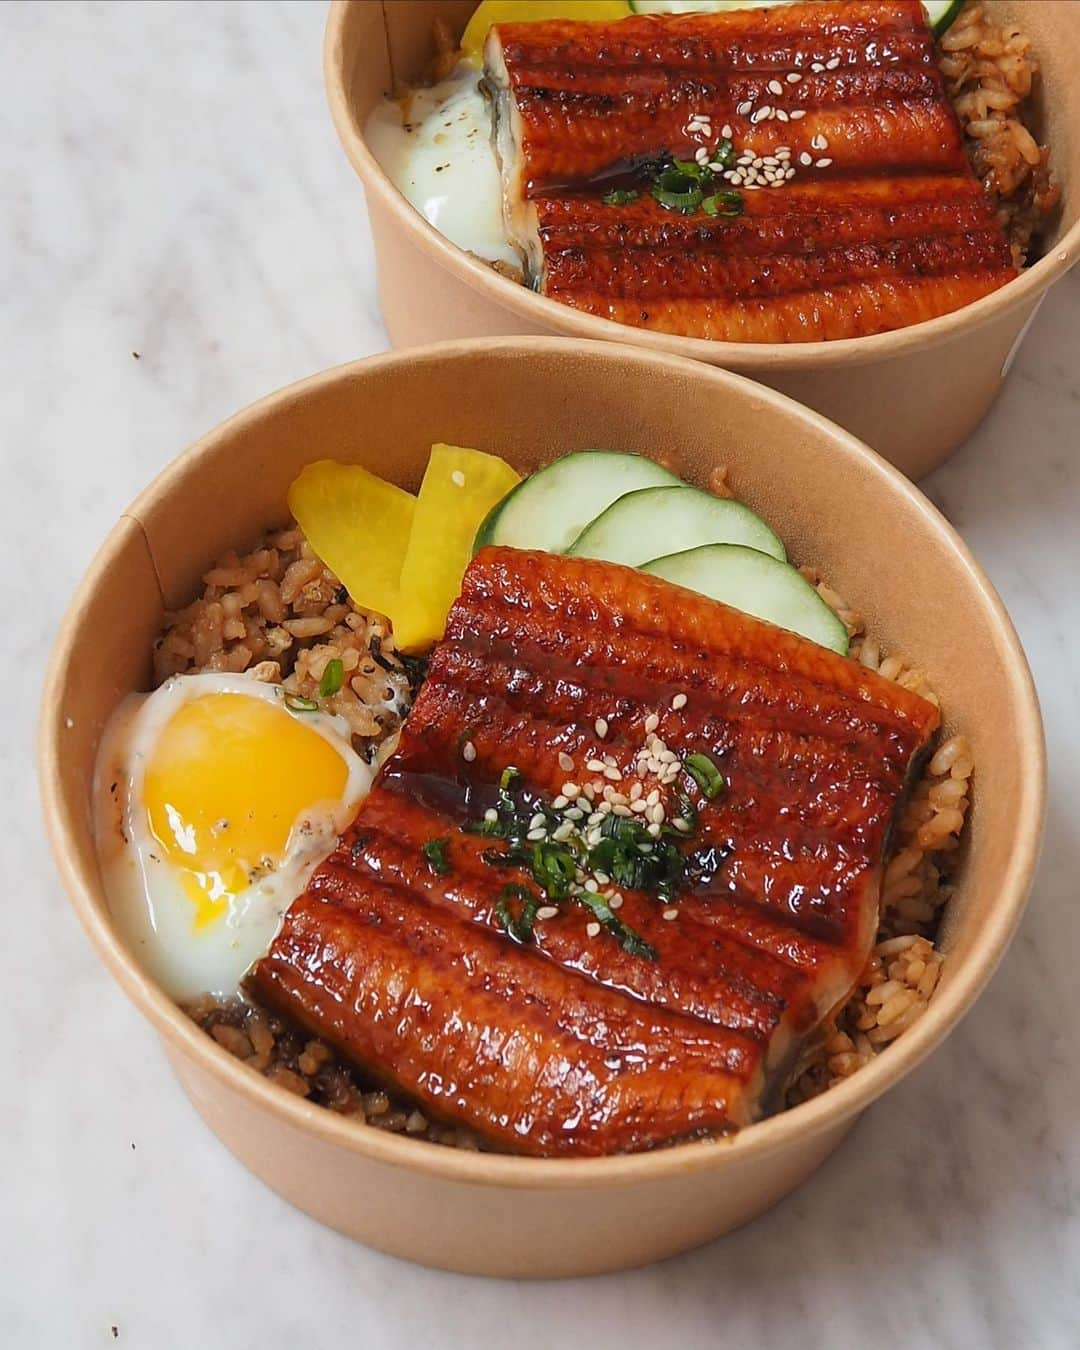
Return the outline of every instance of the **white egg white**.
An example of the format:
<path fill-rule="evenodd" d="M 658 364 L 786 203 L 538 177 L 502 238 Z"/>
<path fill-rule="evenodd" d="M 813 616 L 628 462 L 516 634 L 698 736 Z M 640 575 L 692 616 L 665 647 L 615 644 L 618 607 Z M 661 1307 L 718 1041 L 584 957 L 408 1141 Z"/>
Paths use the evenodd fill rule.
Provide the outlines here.
<path fill-rule="evenodd" d="M 168 995 L 181 1002 L 208 993 L 224 997 L 234 994 L 248 968 L 267 951 L 292 900 L 303 891 L 316 865 L 329 854 L 370 788 L 373 771 L 353 750 L 345 720 L 316 711 L 293 714 L 333 745 L 347 765 L 347 784 L 340 802 L 311 812 L 294 823 L 283 863 L 228 901 L 228 914 L 199 932 L 195 930 L 193 905 L 172 865 L 163 858 L 147 826 L 143 789 L 145 770 L 164 727 L 185 702 L 213 693 L 240 694 L 286 706 L 280 686 L 263 683 L 244 675 L 204 674 L 173 677 L 151 695 L 132 695 L 119 706 L 105 729 L 95 769 L 94 820 L 99 862 L 111 913 L 121 935 L 143 967 Z"/>
<path fill-rule="evenodd" d="M 430 88 L 414 90 L 405 101 L 385 100 L 374 108 L 364 132 L 373 155 L 399 191 L 437 230 L 459 247 L 488 261 L 521 262 L 506 237 L 502 215 L 500 175 L 491 141 L 491 113 L 479 89 L 481 71 L 463 62 L 446 80 Z"/>

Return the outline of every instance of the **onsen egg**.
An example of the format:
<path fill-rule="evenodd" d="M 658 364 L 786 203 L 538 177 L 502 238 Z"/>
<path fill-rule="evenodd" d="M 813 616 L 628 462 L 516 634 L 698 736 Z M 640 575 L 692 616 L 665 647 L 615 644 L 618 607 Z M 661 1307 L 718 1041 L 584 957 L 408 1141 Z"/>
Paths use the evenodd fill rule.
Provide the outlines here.
<path fill-rule="evenodd" d="M 97 766 L 95 818 L 99 855 L 110 909 L 121 933 L 144 967 L 170 996 L 182 1001 L 204 993 L 233 995 L 249 966 L 266 952 L 288 907 L 354 816 L 370 785 L 373 771 L 354 753 L 344 722 L 286 696 L 282 688 L 241 675 L 206 674 L 174 677 L 149 696 L 134 696 L 121 706 L 106 729 Z"/>
<path fill-rule="evenodd" d="M 491 141 L 491 116 L 480 90 L 480 71 L 462 63 L 445 82 L 411 92 L 406 105 L 386 100 L 375 106 L 364 131 L 373 154 L 398 190 L 437 230 L 461 248 L 486 260 L 517 264 L 520 260 L 505 234 L 499 171 Z"/>

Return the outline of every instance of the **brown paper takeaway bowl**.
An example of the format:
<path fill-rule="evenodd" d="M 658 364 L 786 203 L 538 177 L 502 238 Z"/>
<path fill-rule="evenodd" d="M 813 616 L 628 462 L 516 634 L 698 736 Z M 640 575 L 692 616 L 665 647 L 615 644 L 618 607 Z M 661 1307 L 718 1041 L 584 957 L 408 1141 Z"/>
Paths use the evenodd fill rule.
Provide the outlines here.
<path fill-rule="evenodd" d="M 755 378 L 822 412 L 867 442 L 911 477 L 918 478 L 945 460 L 979 423 L 1001 388 L 1016 349 L 1045 292 L 1080 256 L 1080 4 L 1069 0 L 987 0 L 994 10 L 1019 19 L 1034 41 L 1042 71 L 1037 131 L 1051 146 L 1057 175 L 1065 190 L 1060 216 L 1041 260 L 1005 288 L 956 313 L 895 332 L 827 343 L 749 344 L 711 342 L 634 329 L 573 310 L 502 277 L 443 238 L 403 198 L 375 162 L 363 139 L 367 115 L 387 91 L 417 78 L 432 54 L 431 24 L 437 13 L 459 34 L 475 6 L 472 0 L 333 0 L 326 34 L 324 64 L 330 108 L 340 139 L 364 186 L 376 251 L 382 311 L 393 345 L 401 347 L 442 339 L 505 334 L 556 334 L 621 342 L 705 361 Z"/>
<path fill-rule="evenodd" d="M 103 961 L 159 1035 L 182 1084 L 206 1122 L 251 1170 L 308 1214 L 366 1243 L 421 1262 L 472 1273 L 552 1278 L 646 1263 L 697 1245 L 754 1217 L 803 1181 L 836 1147 L 861 1111 L 921 1061 L 947 1035 L 989 978 L 1017 925 L 1028 891 L 1043 822 L 1044 767 L 1039 712 L 1025 659 L 1001 602 L 951 526 L 902 476 L 840 429 L 774 392 L 703 364 L 608 343 L 520 338 L 463 342 L 377 357 L 316 376 L 264 399 L 217 428 L 163 472 L 122 517 L 89 569 L 58 635 L 45 689 L 40 750 L 45 815 L 63 882 Z M 827 1094 L 724 1140 L 600 1160 L 552 1161 L 458 1151 L 386 1133 L 330 1113 L 275 1087 L 220 1049 L 143 975 L 111 924 L 95 860 L 89 809 L 92 768 L 103 724 L 125 693 L 149 687 L 151 645 L 166 610 L 190 600 L 203 573 L 225 549 L 252 547 L 264 529 L 284 521 L 286 488 L 305 462 L 328 456 L 357 462 L 408 487 L 417 486 L 431 443 L 441 440 L 498 451 L 524 472 L 567 449 L 599 446 L 669 457 L 674 467 L 701 484 L 718 464 L 727 464 L 737 490 L 783 535 L 795 560 L 813 563 L 868 619 L 884 646 L 918 661 L 941 694 L 950 728 L 961 728 L 973 742 L 976 770 L 970 838 L 944 940 L 948 951 L 942 982 L 926 1014 L 870 1065 Z"/>

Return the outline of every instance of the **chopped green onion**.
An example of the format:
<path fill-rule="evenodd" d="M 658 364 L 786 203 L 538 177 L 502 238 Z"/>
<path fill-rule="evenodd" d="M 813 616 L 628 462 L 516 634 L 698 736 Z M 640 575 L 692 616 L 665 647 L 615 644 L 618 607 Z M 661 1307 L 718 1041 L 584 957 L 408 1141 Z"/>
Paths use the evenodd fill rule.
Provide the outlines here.
<path fill-rule="evenodd" d="M 725 780 L 709 757 L 701 753 L 693 753 L 685 759 L 683 767 L 695 782 L 707 800 L 713 800 L 725 787 Z"/>
<path fill-rule="evenodd" d="M 711 176 L 706 164 L 699 164 L 693 160 L 672 159 L 674 169 L 684 176 L 700 183 L 706 178 Z"/>
<path fill-rule="evenodd" d="M 657 957 L 656 950 L 615 914 L 606 900 L 595 892 L 583 891 L 576 898 L 591 911 L 598 922 L 607 930 L 617 937 L 624 950 L 638 958 L 656 961 Z"/>
<path fill-rule="evenodd" d="M 333 658 L 325 666 L 320 680 L 319 691 L 321 697 L 326 698 L 336 694 L 342 687 L 344 679 L 344 667 L 341 659 Z"/>
<path fill-rule="evenodd" d="M 423 846 L 422 851 L 432 873 L 440 876 L 450 874 L 451 868 L 447 854 L 449 842 L 448 836 L 429 840 Z"/>
<path fill-rule="evenodd" d="M 604 205 L 615 206 L 630 204 L 637 200 L 640 194 L 636 189 L 614 189 L 603 195 L 601 199 Z"/>
<path fill-rule="evenodd" d="M 684 214 L 690 214 L 700 206 L 704 195 L 701 186 L 695 179 L 674 167 L 663 170 L 653 183 L 652 194 L 659 204 L 667 209 L 674 210 Z"/>
<path fill-rule="evenodd" d="M 508 790 L 513 782 L 520 776 L 520 771 L 514 766 L 506 766 L 503 770 L 500 776 L 500 789 L 504 792 Z"/>
<path fill-rule="evenodd" d="M 315 700 L 288 692 L 284 696 L 285 705 L 291 712 L 319 712 L 319 703 Z"/>
<path fill-rule="evenodd" d="M 551 899 L 558 900 L 565 897 L 576 874 L 577 862 L 573 854 L 565 844 L 550 841 L 537 843 L 533 846 L 531 871 L 534 879 Z"/>
<path fill-rule="evenodd" d="M 495 914 L 512 940 L 520 944 L 528 943 L 533 935 L 533 925 L 538 907 L 538 900 L 526 887 L 510 884 L 504 887 L 495 906 Z M 515 918 L 511 911 L 509 901 L 519 899 L 522 903 L 520 914 Z"/>
<path fill-rule="evenodd" d="M 725 138 L 720 140 L 716 148 L 710 156 L 710 162 L 719 164 L 724 168 L 729 168 L 735 157 L 733 142 L 729 139 Z"/>
<path fill-rule="evenodd" d="M 744 208 L 743 198 L 737 191 L 721 191 L 702 199 L 701 206 L 707 215 L 714 216 L 720 215 L 733 217 L 740 215 Z"/>

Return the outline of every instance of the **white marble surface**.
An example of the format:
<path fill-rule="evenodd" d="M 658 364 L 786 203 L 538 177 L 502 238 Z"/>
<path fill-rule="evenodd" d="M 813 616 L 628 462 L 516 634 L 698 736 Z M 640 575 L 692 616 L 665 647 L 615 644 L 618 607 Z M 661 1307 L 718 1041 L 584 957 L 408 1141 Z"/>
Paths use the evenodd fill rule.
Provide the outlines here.
<path fill-rule="evenodd" d="M 557 1286 L 496 1284 L 432 1273 L 371 1253 L 319 1228 L 251 1179 L 200 1124 L 172 1080 L 150 1032 L 98 964 L 66 908 L 38 824 L 32 736 L 40 677 L 53 630 L 77 578 L 117 513 L 154 472 L 200 433 L 251 399 L 307 373 L 384 347 L 361 193 L 333 137 L 319 82 L 322 3 L 4 4 L 0 322 L 4 368 L 0 452 L 19 565 L 4 594 L 10 657 L 0 667 L 7 891 L 3 937 L 8 1072 L 0 1076 L 0 1345 L 62 1350 L 114 1345 L 152 1350 L 349 1345 L 707 1347 L 1074 1347 L 1080 1343 L 1080 904 L 1080 830 L 1080 653 L 1076 638 L 1080 545 L 1080 275 L 1056 289 L 1041 312 L 994 416 L 928 488 L 972 544 L 1010 604 L 1034 665 L 1048 721 L 1053 789 L 1047 845 L 1031 909 L 1016 943 L 983 1000 L 943 1050 L 861 1123 L 849 1143 L 799 1194 L 750 1228 L 688 1257 L 638 1273 Z"/>

